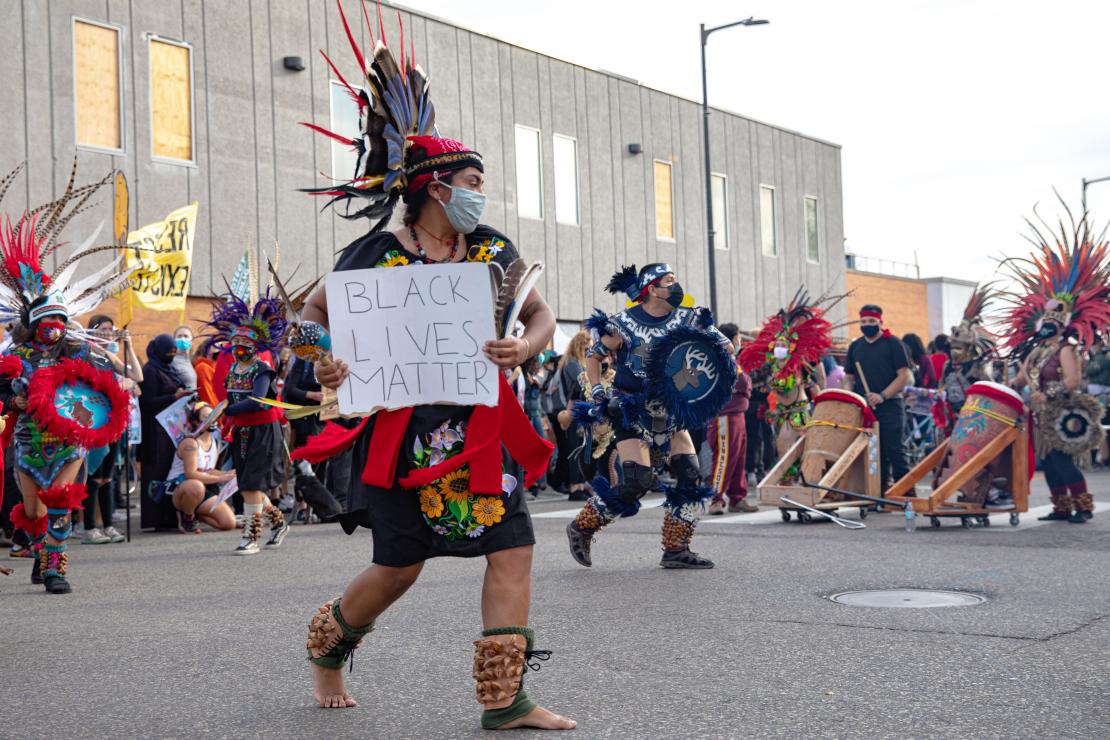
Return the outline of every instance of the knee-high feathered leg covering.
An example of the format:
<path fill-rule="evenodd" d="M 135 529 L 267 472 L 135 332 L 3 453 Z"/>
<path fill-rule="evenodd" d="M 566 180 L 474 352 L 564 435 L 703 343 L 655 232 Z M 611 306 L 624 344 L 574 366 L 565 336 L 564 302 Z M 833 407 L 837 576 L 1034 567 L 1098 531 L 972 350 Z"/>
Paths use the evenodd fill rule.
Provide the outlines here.
<path fill-rule="evenodd" d="M 661 536 L 663 549 L 667 551 L 678 551 L 689 547 L 696 525 L 707 502 L 713 495 L 713 488 L 698 485 L 680 484 L 675 486 L 665 488 L 664 515 Z"/>

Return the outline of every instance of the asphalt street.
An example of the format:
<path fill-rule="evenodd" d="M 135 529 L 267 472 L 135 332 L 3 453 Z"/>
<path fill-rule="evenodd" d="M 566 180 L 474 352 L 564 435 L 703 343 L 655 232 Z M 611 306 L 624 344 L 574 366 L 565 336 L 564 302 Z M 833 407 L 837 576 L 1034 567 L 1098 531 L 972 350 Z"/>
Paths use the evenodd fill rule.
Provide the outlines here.
<path fill-rule="evenodd" d="M 650 508 L 603 531 L 594 546 L 594 568 L 581 568 L 569 556 L 563 531 L 575 507 L 561 498 L 543 497 L 532 505 L 537 535 L 532 619 L 538 647 L 555 651 L 552 660 L 526 679 L 530 696 L 579 721 L 578 738 L 915 737 L 1110 738 L 1110 473 L 1090 476 L 1099 510 L 1089 524 L 1037 523 L 1028 515 L 1017 529 L 1000 520 L 988 529 L 964 529 L 952 522 L 907 533 L 898 514 L 867 517 L 867 529 L 848 530 L 831 523 L 782 523 L 773 509 L 750 515 L 705 518 L 694 547 L 717 561 L 717 569 L 695 573 L 658 568 L 660 508 Z M 17 572 L 0 580 L 1 737 L 449 738 L 481 736 L 470 668 L 473 639 L 478 635 L 481 561 L 432 561 L 413 590 L 386 615 L 356 654 L 348 685 L 361 704 L 351 710 L 321 711 L 312 700 L 303 644 L 309 615 L 369 562 L 369 531 L 347 537 L 335 525 L 296 526 L 280 550 L 246 558 L 232 556 L 238 533 L 138 534 L 131 544 L 72 546 L 73 595 L 52 596 L 29 584 L 30 561 L 5 559 Z M 982 594 L 988 601 L 978 606 L 924 610 L 851 608 L 828 600 L 837 591 L 891 587 L 947 588 Z M 1048 503 L 1038 475 L 1032 507 Z"/>

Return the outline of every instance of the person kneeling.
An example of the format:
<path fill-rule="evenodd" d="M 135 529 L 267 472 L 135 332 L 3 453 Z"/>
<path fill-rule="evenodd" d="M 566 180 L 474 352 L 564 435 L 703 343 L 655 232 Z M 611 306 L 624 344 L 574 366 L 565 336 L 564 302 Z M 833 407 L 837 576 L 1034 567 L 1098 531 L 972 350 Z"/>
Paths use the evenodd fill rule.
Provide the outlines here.
<path fill-rule="evenodd" d="M 184 533 L 200 533 L 201 521 L 217 530 L 230 530 L 236 527 L 234 512 L 226 502 L 219 501 L 220 488 L 235 477 L 235 472 L 215 469 L 221 447 L 208 422 L 213 410 L 208 404 L 197 400 L 190 406 L 187 421 L 188 435 L 179 443 L 168 478 L 175 508 L 178 513 L 178 527 Z"/>

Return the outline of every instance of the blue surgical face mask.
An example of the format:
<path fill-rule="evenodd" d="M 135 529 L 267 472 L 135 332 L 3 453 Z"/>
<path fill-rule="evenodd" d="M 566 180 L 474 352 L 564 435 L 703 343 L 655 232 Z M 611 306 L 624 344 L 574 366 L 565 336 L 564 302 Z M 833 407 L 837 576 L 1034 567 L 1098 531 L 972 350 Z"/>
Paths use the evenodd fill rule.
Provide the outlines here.
<path fill-rule="evenodd" d="M 183 337 L 179 337 L 175 339 L 175 346 L 179 352 L 188 352 L 191 347 L 191 339 Z"/>
<path fill-rule="evenodd" d="M 450 224 L 459 234 L 470 234 L 475 230 L 481 218 L 486 202 L 486 196 L 482 193 L 463 188 L 451 186 L 438 179 L 434 181 L 451 189 L 451 200 L 447 202 L 440 201 Z"/>

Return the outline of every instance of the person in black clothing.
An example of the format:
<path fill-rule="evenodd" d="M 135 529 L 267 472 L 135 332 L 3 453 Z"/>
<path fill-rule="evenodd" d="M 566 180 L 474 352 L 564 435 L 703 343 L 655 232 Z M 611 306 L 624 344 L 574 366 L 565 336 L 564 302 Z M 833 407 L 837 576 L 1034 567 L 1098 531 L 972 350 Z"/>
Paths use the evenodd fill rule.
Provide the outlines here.
<path fill-rule="evenodd" d="M 151 498 L 151 482 L 165 480 L 176 451 L 175 444 L 156 419 L 156 415 L 180 398 L 193 392 L 185 387 L 173 364 L 173 358 L 177 351 L 173 337 L 168 334 L 159 334 L 149 343 L 146 350 L 147 361 L 143 368 L 140 402 L 142 425 L 142 443 L 139 447 L 141 467 L 141 528 L 178 529 L 177 515 L 171 498 L 165 497 L 158 501 Z"/>
<path fill-rule="evenodd" d="M 905 423 L 904 403 L 901 394 L 904 388 L 913 382 L 908 355 L 902 342 L 882 327 L 882 308 L 873 304 L 867 304 L 860 309 L 860 325 L 863 336 L 853 341 L 848 350 L 842 387 L 864 396 L 874 411 L 880 427 L 880 454 L 884 489 L 908 473 L 909 467 L 903 443 L 903 431 Z"/>
<path fill-rule="evenodd" d="M 768 409 L 770 372 L 767 368 L 760 368 L 750 374 L 752 381 L 752 395 L 745 417 L 747 441 L 746 468 L 750 477 L 749 482 L 762 480 L 765 473 L 773 467 L 777 459 L 777 454 L 773 430 L 766 417 Z"/>

